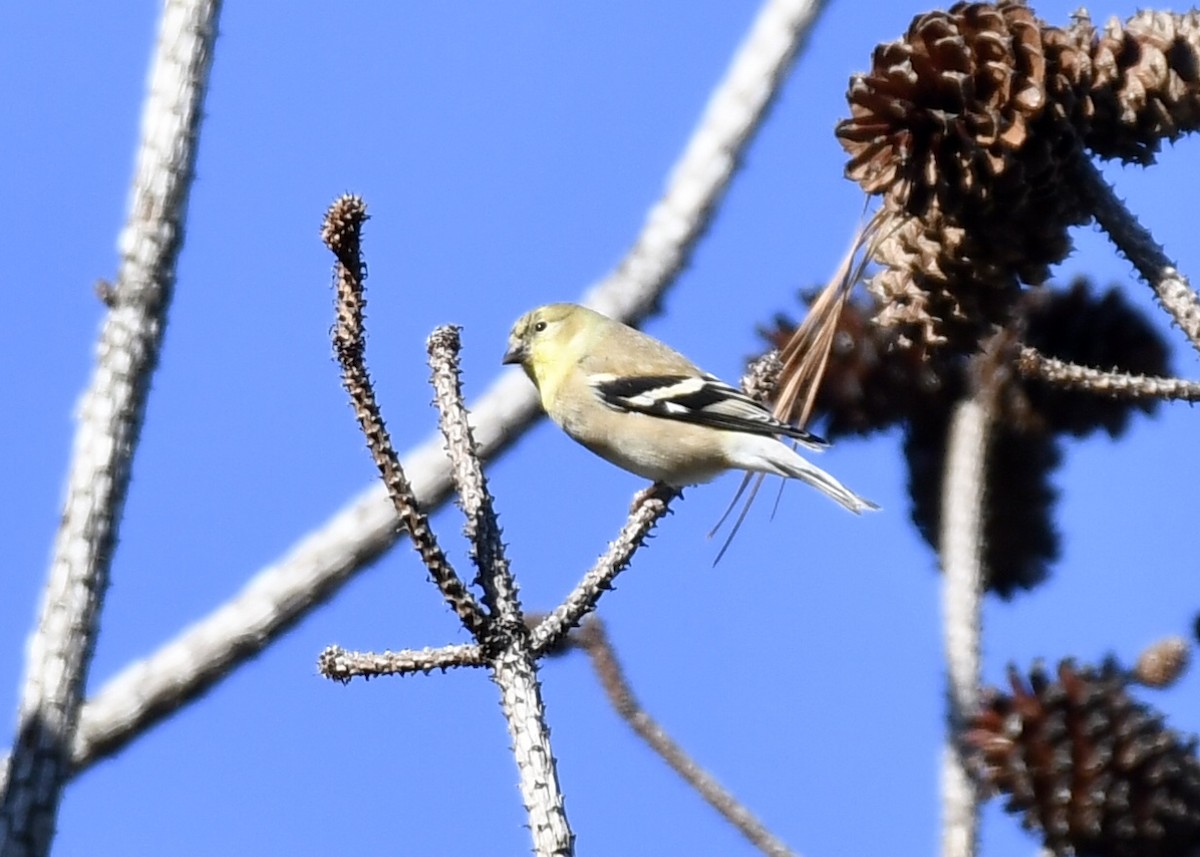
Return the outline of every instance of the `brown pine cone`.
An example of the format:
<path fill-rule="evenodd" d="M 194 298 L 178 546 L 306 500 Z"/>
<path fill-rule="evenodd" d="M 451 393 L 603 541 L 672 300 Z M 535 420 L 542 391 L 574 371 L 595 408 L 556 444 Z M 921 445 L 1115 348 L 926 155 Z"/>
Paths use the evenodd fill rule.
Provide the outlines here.
<path fill-rule="evenodd" d="M 1054 680 L 1039 666 L 1032 671 L 1028 684 L 1010 667 L 1011 695 L 992 690 L 963 736 L 967 744 L 977 750 L 978 774 L 985 785 L 1008 796 L 1007 811 L 1021 814 L 1024 827 L 1041 833 L 1045 846 L 1060 854 L 1069 852 L 1106 857 L 1165 857 L 1188 854 L 1200 847 L 1200 762 L 1196 757 L 1196 739 L 1185 742 L 1164 726 L 1160 715 L 1127 696 L 1125 673 L 1109 661 L 1099 670 L 1076 667 L 1071 661 L 1061 662 Z"/>

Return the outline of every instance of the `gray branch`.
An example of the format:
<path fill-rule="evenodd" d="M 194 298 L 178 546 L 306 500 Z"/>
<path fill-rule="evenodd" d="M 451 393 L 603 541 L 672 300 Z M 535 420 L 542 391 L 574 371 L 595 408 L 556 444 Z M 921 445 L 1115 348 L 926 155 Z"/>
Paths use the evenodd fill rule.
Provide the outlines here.
<path fill-rule="evenodd" d="M 1138 375 L 1117 371 L 1108 371 L 1080 365 L 1044 355 L 1036 349 L 1026 346 L 1021 348 L 1018 355 L 1017 368 L 1026 377 L 1035 378 L 1062 389 L 1072 389 L 1129 400 L 1163 400 L 1200 401 L 1200 383 L 1178 378 Z"/>
<path fill-rule="evenodd" d="M 983 523 L 991 416 L 983 394 L 960 401 L 954 412 L 949 429 L 942 494 L 939 546 L 943 575 L 943 624 L 947 664 L 948 698 L 947 738 L 944 751 L 942 789 L 943 806 L 942 857 L 972 857 L 978 850 L 978 794 L 969 773 L 958 739 L 964 720 L 976 708 L 980 678 L 981 605 L 984 573 Z"/>
<path fill-rule="evenodd" d="M 1195 349 L 1200 350 L 1200 296 L 1193 290 L 1185 276 L 1177 269 L 1151 234 L 1124 205 L 1091 161 L 1081 156 L 1077 169 L 1080 178 L 1078 192 L 1088 201 L 1097 222 L 1105 231 L 1118 250 L 1129 259 L 1138 273 L 1154 290 L 1159 302 L 1181 328 Z"/>
<path fill-rule="evenodd" d="M 119 240 L 121 261 L 115 286 L 108 291 L 109 310 L 96 347 L 96 366 L 80 405 L 61 525 L 57 535 L 38 625 L 29 642 L 15 744 L 2 776 L 5 790 L 0 808 L 0 855 L 46 855 L 51 845 L 61 790 L 71 773 L 71 751 L 121 515 L 152 376 L 157 363 L 174 283 L 176 260 L 183 241 L 183 226 L 220 4 L 214 0 L 170 0 L 164 6 L 144 110 L 128 218 Z"/>
<path fill-rule="evenodd" d="M 488 656 L 494 681 L 500 690 L 501 702 L 519 775 L 519 787 L 528 816 L 536 854 L 542 857 L 573 855 L 574 836 L 569 827 L 538 678 L 537 660 L 521 610 L 518 588 L 505 555 L 497 519 L 462 396 L 459 362 L 460 337 L 458 327 L 444 326 L 435 330 L 428 340 L 428 351 L 439 421 L 466 522 L 465 526 L 491 620 L 477 637 Z"/>
<path fill-rule="evenodd" d="M 644 543 L 651 530 L 668 511 L 670 502 L 681 493 L 677 490 L 661 484 L 656 484 L 636 494 L 627 520 L 616 538 L 565 600 L 539 623 L 531 635 L 534 652 L 541 654 L 558 646 L 569 631 L 594 609 L 603 593 L 610 590 L 616 577 L 627 568 L 634 554 Z"/>
<path fill-rule="evenodd" d="M 427 674 L 435 669 L 443 671 L 458 667 L 481 667 L 487 664 L 480 646 L 472 644 L 454 644 L 435 649 L 427 648 L 418 650 L 385 651 L 380 653 L 349 651 L 337 646 L 329 646 L 318 656 L 318 671 L 326 678 L 345 683 L 356 677 L 367 679 L 387 675 Z"/>

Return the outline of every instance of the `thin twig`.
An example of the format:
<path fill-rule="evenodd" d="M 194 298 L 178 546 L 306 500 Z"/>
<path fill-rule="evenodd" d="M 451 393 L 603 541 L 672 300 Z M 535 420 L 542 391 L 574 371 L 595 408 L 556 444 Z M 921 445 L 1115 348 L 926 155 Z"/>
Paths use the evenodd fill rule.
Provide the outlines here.
<path fill-rule="evenodd" d="M 220 8 L 218 0 L 181 0 L 164 5 L 141 125 L 141 136 L 129 212 L 120 240 L 121 262 L 96 350 L 96 366 L 80 406 L 63 511 L 37 629 L 29 640 L 15 746 L 0 775 L 0 855 L 39 855 L 49 852 L 62 788 L 71 773 L 71 752 L 130 473 L 173 291 L 176 261 L 183 242 L 183 227 Z"/>
<path fill-rule="evenodd" d="M 381 475 L 399 519 L 435 583 L 466 629 L 481 640 L 488 621 L 481 607 L 460 579 L 442 550 L 405 474 L 381 415 L 365 363 L 365 338 L 363 322 L 365 303 L 364 281 L 366 268 L 361 255 L 361 229 L 367 218 L 366 207 L 361 198 L 344 194 L 329 207 L 322 229 L 322 238 L 337 259 L 334 278 L 337 297 L 337 321 L 333 330 L 334 344 L 343 375 L 343 384 L 350 398 L 373 459 Z"/>
<path fill-rule="evenodd" d="M 1160 303 L 1178 324 L 1194 347 L 1200 351 L 1200 297 L 1191 287 L 1186 277 L 1177 269 L 1151 234 L 1124 205 L 1090 159 L 1081 156 L 1075 166 L 1078 175 L 1077 192 L 1087 201 L 1098 224 L 1103 228 L 1119 251 L 1128 258 L 1143 279 L 1153 288 Z"/>
<path fill-rule="evenodd" d="M 1043 354 L 1035 348 L 1025 346 L 1020 349 L 1016 366 L 1023 376 L 1040 380 L 1059 388 L 1080 390 L 1116 398 L 1136 400 L 1163 400 L 1200 401 L 1200 383 L 1183 379 L 1138 375 L 1115 371 L 1106 371 L 1060 360 Z"/>
<path fill-rule="evenodd" d="M 388 675 L 427 674 L 435 669 L 443 672 L 454 667 L 482 667 L 487 663 L 480 646 L 473 644 L 456 644 L 434 649 L 387 651 L 381 653 L 348 651 L 337 646 L 329 646 L 318 656 L 318 670 L 322 676 L 345 683 L 356 677 L 368 679 Z"/>
<path fill-rule="evenodd" d="M 651 530 L 669 511 L 669 503 L 682 492 L 663 484 L 656 484 L 636 495 L 627 520 L 617 537 L 575 588 L 558 607 L 544 618 L 532 632 L 532 650 L 540 656 L 557 645 L 570 630 L 578 624 L 585 615 L 595 609 L 597 602 L 604 592 L 610 590 L 615 579 L 629 564 L 635 552 L 643 545 Z"/>
<path fill-rule="evenodd" d="M 236 595 L 142 660 L 131 663 L 101 687 L 82 707 L 71 758 L 74 773 L 122 750 L 133 738 L 207 691 L 318 606 L 332 598 L 355 573 L 371 565 L 396 537 L 396 516 L 385 488 L 377 484 L 245 584 Z M 523 375 L 505 375 L 473 410 L 485 458 L 508 445 L 517 435 L 504 433 L 519 424 L 529 384 Z M 440 436 L 434 436 L 404 456 L 404 468 L 421 508 L 432 509 L 446 501 L 453 489 Z"/>
<path fill-rule="evenodd" d="M 459 327 L 444 326 L 436 329 L 428 339 L 427 346 L 440 428 L 445 441 L 458 496 L 466 519 L 464 531 L 471 545 L 472 556 L 479 572 L 477 579 L 484 591 L 484 603 L 495 619 L 505 625 L 509 634 L 513 632 L 513 626 L 520 625 L 520 633 L 527 633 L 521 620 L 518 590 L 505 555 L 498 522 L 463 399 L 458 356 L 461 344 Z"/>
<path fill-rule="evenodd" d="M 498 687 L 519 775 L 519 786 L 528 816 L 535 852 L 540 857 L 573 855 L 574 837 L 570 829 L 546 720 L 535 656 L 530 643 L 530 633 L 523 620 L 516 581 L 511 574 L 500 537 L 500 531 L 463 401 L 458 360 L 460 341 L 457 327 L 443 326 L 434 331 L 427 344 L 439 421 L 466 520 L 465 531 L 470 541 L 491 620 L 477 637 L 489 661 L 493 680 Z"/>
<path fill-rule="evenodd" d="M 769 831 L 761 821 L 687 754 L 641 706 L 633 693 L 601 621 L 593 616 L 588 619 L 578 633 L 567 638 L 587 653 L 607 696 L 616 711 L 651 748 L 658 754 L 715 809 L 741 832 L 759 850 L 772 857 L 795 857 L 795 853 Z"/>
<path fill-rule="evenodd" d="M 991 420 L 990 407 L 984 393 L 960 402 L 953 413 L 949 429 L 942 494 L 939 545 L 943 575 L 943 617 L 947 665 L 948 697 L 947 735 L 943 758 L 942 800 L 943 857 L 973 857 L 978 847 L 978 792 L 970 776 L 958 738 L 965 720 L 976 708 L 980 678 L 981 606 L 984 574 L 983 531 L 987 460 Z"/>
<path fill-rule="evenodd" d="M 71 760 L 74 773 L 119 750 L 145 730 L 213 686 L 336 593 L 344 583 L 388 549 L 397 537 L 395 516 L 384 488 L 373 484 L 251 578 L 238 594 L 141 660 L 132 663 L 101 687 L 82 709 Z M 635 324 L 651 313 L 691 256 L 728 187 L 736 167 L 758 128 L 823 3 L 806 0 L 773 0 L 765 5 L 714 94 L 680 158 L 672 167 L 668 187 L 648 217 L 629 252 L 613 273 L 587 290 L 582 299 L 619 320 Z M 482 459 L 490 459 L 513 443 L 542 413 L 527 378 L 515 370 L 502 374 L 470 409 Z M 449 496 L 452 486 L 440 436 L 432 436 L 404 456 L 404 467 L 421 507 L 433 510 Z"/>

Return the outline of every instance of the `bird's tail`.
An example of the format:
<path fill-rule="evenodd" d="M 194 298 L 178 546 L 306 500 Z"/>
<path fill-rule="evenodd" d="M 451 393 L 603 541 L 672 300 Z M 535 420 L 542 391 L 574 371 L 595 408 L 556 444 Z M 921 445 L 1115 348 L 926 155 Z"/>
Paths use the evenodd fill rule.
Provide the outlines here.
<path fill-rule="evenodd" d="M 784 475 L 801 480 L 814 487 L 853 513 L 858 514 L 867 511 L 880 509 L 878 505 L 854 493 L 832 475 L 802 458 L 796 453 L 794 466 L 789 467 Z"/>
<path fill-rule="evenodd" d="M 739 463 L 744 469 L 798 479 L 814 487 L 850 511 L 858 514 L 864 511 L 880 509 L 878 505 L 855 494 L 832 475 L 806 460 L 787 444 L 773 438 L 764 437 L 761 444 L 755 443 L 752 449 L 744 449 L 749 459 Z"/>

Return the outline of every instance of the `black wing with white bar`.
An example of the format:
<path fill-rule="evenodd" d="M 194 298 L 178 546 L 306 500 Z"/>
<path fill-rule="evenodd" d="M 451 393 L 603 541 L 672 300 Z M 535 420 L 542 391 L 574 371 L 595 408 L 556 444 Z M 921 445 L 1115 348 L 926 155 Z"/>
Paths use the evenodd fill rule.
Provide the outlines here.
<path fill-rule="evenodd" d="M 812 448 L 820 448 L 827 445 L 823 439 L 803 429 L 777 421 L 764 406 L 741 391 L 712 376 L 678 375 L 630 376 L 596 375 L 590 381 L 604 403 L 613 408 L 722 429 L 772 436 L 786 436 Z"/>

